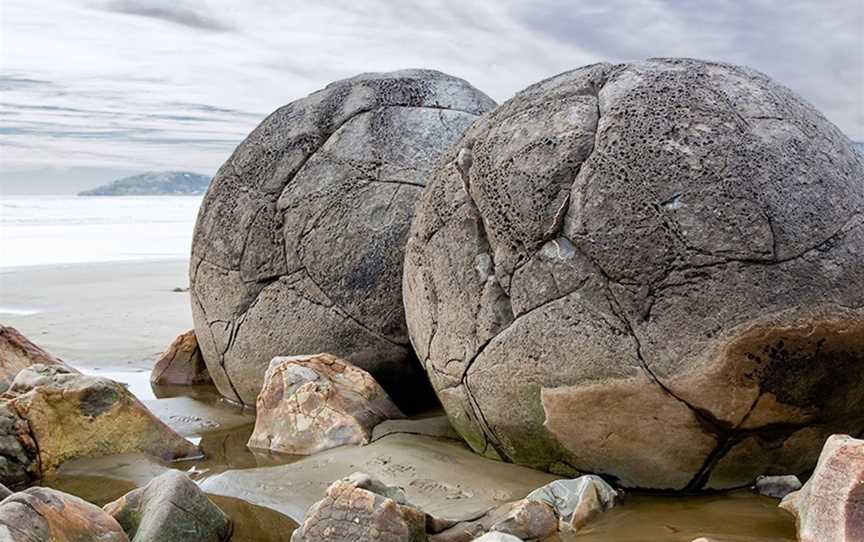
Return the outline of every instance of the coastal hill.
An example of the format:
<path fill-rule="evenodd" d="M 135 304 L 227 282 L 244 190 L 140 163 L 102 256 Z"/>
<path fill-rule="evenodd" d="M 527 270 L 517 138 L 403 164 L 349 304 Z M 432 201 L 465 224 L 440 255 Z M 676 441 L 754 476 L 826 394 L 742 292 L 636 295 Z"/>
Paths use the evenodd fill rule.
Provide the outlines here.
<path fill-rule="evenodd" d="M 149 172 L 116 180 L 108 184 L 91 189 L 79 192 L 78 196 L 127 196 L 150 195 L 200 195 L 205 193 L 212 177 L 191 172 L 177 171 L 167 171 L 165 172 Z"/>

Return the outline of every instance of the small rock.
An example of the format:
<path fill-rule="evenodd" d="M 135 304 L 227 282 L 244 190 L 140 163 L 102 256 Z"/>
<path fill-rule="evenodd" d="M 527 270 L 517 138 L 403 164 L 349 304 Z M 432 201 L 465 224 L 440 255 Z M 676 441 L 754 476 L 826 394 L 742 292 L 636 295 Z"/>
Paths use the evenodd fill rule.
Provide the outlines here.
<path fill-rule="evenodd" d="M 21 371 L 3 397 L 5 401 L 0 408 L 0 455 L 7 457 L 13 456 L 20 466 L 16 475 L 46 475 L 66 460 L 82 457 L 94 457 L 139 451 L 166 460 L 200 456 L 198 448 L 183 438 L 158 419 L 123 385 L 106 378 L 83 375 L 61 366 L 34 365 Z M 25 465 L 25 458 L 29 453 L 38 459 L 29 461 L 39 466 L 38 472 Z M 1 483 L 9 483 L 6 478 Z"/>
<path fill-rule="evenodd" d="M 198 486 L 183 473 L 171 470 L 154 479 L 144 487 L 135 490 L 105 506 L 104 510 L 118 522 L 133 542 L 224 542 L 231 536 L 232 521 L 202 492 Z"/>
<path fill-rule="evenodd" d="M 407 503 L 401 489 L 389 487 L 365 474 L 356 473 L 330 485 L 325 498 L 313 505 L 308 511 L 302 526 L 294 532 L 290 542 L 344 542 L 348 541 L 405 542 L 423 542 L 427 541 L 426 528 L 426 514 Z"/>
<path fill-rule="evenodd" d="M 165 352 L 158 359 L 151 373 L 151 382 L 158 385 L 186 385 L 203 384 L 211 382 L 210 376 L 200 350 L 194 330 L 190 330 L 178 336 Z"/>
<path fill-rule="evenodd" d="M 127 536 L 117 522 L 100 508 L 74 496 L 48 488 L 34 487 L 7 497 L 0 505 L 0 540 L 7 542 L 59 541 L 66 542 L 128 542 Z"/>
<path fill-rule="evenodd" d="M 12 327 L 0 325 L 0 393 L 6 390 L 14 379 L 18 372 L 25 368 L 35 364 L 54 365 L 65 365 L 62 361 L 47 352 L 30 341 L 22 334 Z"/>
<path fill-rule="evenodd" d="M 558 531 L 558 518 L 553 508 L 544 502 L 525 500 L 515 502 L 505 517 L 492 525 L 491 532 L 498 532 L 524 539 L 544 539 Z"/>
<path fill-rule="evenodd" d="M 864 539 L 864 441 L 845 435 L 833 435 L 826 441 L 813 474 L 801 490 L 789 494 L 778 505 L 795 516 L 799 542 L 858 542 Z"/>
<path fill-rule="evenodd" d="M 12 491 L 8 489 L 5 485 L 1 484 L 0 485 L 0 501 L 1 501 L 13 493 Z"/>
<path fill-rule="evenodd" d="M 779 499 L 783 498 L 790 493 L 798 490 L 803 486 L 797 476 L 793 475 L 786 475 L 784 476 L 759 476 L 753 490 L 762 495 Z"/>
<path fill-rule="evenodd" d="M 473 540 L 473 542 L 524 542 L 519 538 L 509 534 L 498 532 L 489 532 Z"/>
<path fill-rule="evenodd" d="M 255 429 L 248 443 L 250 448 L 268 449 L 280 452 L 305 455 L 347 444 L 367 444 L 370 440 L 373 428 L 383 420 L 404 417 L 400 410 L 392 403 L 386 393 L 368 373 L 330 354 L 319 354 L 310 356 L 278 357 L 273 359 L 267 372 L 264 385 L 258 397 Z"/>
<path fill-rule="evenodd" d="M 20 416 L 9 404 L 0 403 L 0 483 L 15 489 L 23 489 L 39 478 L 39 467 L 36 444 L 32 437 L 27 421 Z"/>
<path fill-rule="evenodd" d="M 562 523 L 573 530 L 578 530 L 596 516 L 612 508 L 618 495 L 617 491 L 597 475 L 585 475 L 574 479 L 554 481 L 534 491 L 527 496 L 526 500 L 543 502 L 555 509 Z"/>

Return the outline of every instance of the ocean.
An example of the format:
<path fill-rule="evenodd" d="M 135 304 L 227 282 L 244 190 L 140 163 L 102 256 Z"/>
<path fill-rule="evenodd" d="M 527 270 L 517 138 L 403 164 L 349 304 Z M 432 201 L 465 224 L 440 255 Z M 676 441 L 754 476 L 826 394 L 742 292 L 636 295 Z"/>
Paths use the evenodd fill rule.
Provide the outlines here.
<path fill-rule="evenodd" d="M 202 196 L 121 196 L 99 197 L 55 196 L 0 196 L 0 272 L 34 266 L 47 266 L 80 263 L 115 262 L 149 260 L 184 260 L 189 258 L 193 228 Z"/>

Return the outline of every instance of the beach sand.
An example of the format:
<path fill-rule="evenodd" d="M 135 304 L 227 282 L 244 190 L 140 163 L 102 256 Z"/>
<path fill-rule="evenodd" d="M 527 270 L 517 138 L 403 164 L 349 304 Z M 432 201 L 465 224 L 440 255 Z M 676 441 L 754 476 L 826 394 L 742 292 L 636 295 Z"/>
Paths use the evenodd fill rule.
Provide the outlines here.
<path fill-rule="evenodd" d="M 187 260 L 98 263 L 26 268 L 0 271 L 0 323 L 14 327 L 38 345 L 77 367 L 98 370 L 149 370 L 159 354 L 166 349 L 176 336 L 193 326 L 188 292 L 176 292 L 172 289 L 188 287 Z"/>

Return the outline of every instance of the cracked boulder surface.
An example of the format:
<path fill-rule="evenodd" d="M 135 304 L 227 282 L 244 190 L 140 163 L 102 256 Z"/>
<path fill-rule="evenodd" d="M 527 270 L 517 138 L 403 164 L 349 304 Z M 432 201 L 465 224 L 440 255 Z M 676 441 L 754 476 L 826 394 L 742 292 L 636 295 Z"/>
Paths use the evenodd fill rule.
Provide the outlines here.
<path fill-rule="evenodd" d="M 440 163 L 416 211 L 406 250 L 403 291 L 410 338 L 455 428 L 477 453 L 563 474 L 582 472 L 600 473 L 626 487 L 679 490 L 720 489 L 749 485 L 760 475 L 802 473 L 813 467 L 826 436 L 840 431 L 859 435 L 864 425 L 864 164 L 845 136 L 804 100 L 760 73 L 743 67 L 684 59 L 654 59 L 626 65 L 597 64 L 567 72 L 531 86 L 473 125 Z"/>
<path fill-rule="evenodd" d="M 243 141 L 217 173 L 203 201 L 194 233 L 190 271 L 190 287 L 196 335 L 212 378 L 223 396 L 253 406 L 272 357 L 331 352 L 370 372 L 398 403 L 414 398 L 426 379 L 410 347 L 402 306 L 401 277 L 405 242 L 416 202 L 437 160 L 476 118 L 496 106 L 491 99 L 463 80 L 433 70 L 406 70 L 387 73 L 370 73 L 339 81 L 273 112 Z"/>
<path fill-rule="evenodd" d="M 226 542 L 232 534 L 232 523 L 230 518 L 204 494 L 198 486 L 185 474 L 178 471 L 171 470 L 151 480 L 146 486 L 136 489 L 117 500 L 106 505 L 103 509 L 120 524 L 132 542 Z"/>

